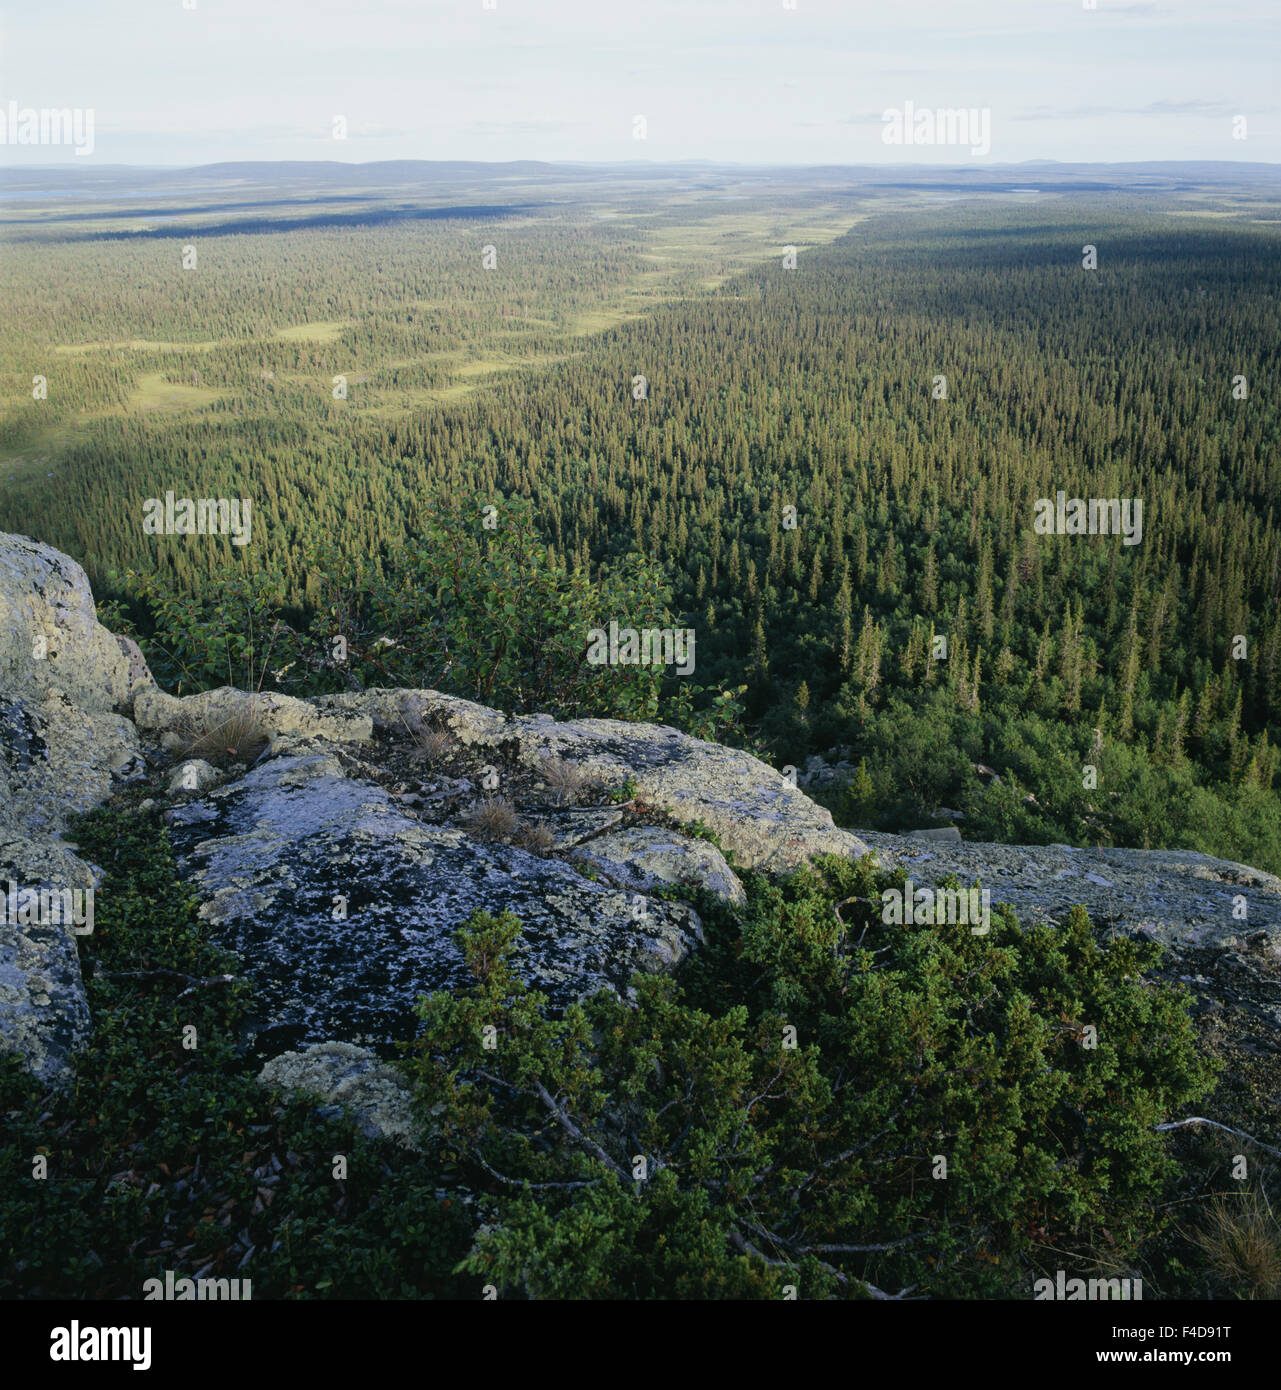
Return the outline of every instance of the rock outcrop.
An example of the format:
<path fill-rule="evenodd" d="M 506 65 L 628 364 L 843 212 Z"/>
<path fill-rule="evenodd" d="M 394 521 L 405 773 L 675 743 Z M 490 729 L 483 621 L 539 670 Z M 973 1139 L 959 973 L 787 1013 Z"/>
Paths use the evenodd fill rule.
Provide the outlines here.
<path fill-rule="evenodd" d="M 370 1137 L 388 1138 L 409 1149 L 419 1146 L 419 1130 L 412 1113 L 411 1087 L 402 1073 L 381 1060 L 369 1050 L 344 1043 L 330 1042 L 280 1054 L 264 1065 L 258 1077 L 261 1083 L 287 1094 L 307 1094 L 319 1101 L 322 1112 L 336 1113 L 345 1108 L 357 1115 L 361 1130 Z"/>
<path fill-rule="evenodd" d="M 256 1040 L 259 1048 L 288 1048 L 335 1039 L 366 1039 L 381 1045 L 413 1035 L 412 1004 L 423 991 L 464 987 L 469 979 L 453 933 L 475 910 L 510 911 L 522 920 L 517 964 L 531 985 L 562 1005 L 606 985 L 624 991 L 633 971 L 666 971 L 678 964 L 701 937 L 701 922 L 690 906 L 637 897 L 583 877 L 567 864 L 500 841 L 481 840 L 454 825 L 433 823 L 402 803 L 331 750 L 268 759 L 236 781 L 170 813 L 172 839 L 202 898 L 201 913 L 219 942 L 241 953 L 255 979 L 264 1014 Z"/>
<path fill-rule="evenodd" d="M 740 905 L 747 899 L 742 884 L 715 845 L 703 840 L 696 840 L 655 827 L 644 826 L 615 833 L 602 834 L 571 852 L 569 858 L 572 863 L 590 866 L 620 885 L 641 892 L 649 892 L 661 887 L 694 884 L 732 904 Z"/>
<path fill-rule="evenodd" d="M 100 875 L 62 839 L 70 815 L 94 808 L 122 782 L 141 775 L 144 766 L 136 727 L 126 715 L 134 695 L 152 682 L 135 644 L 118 639 L 99 623 L 87 578 L 81 566 L 53 549 L 23 537 L 0 533 L 0 895 L 23 890 L 92 890 Z M 0 1045 L 19 1051 L 39 1077 L 54 1082 L 65 1070 L 70 1054 L 89 1037 L 89 1017 L 74 940 L 65 922 L 11 920 L 7 909 L 0 925 Z"/>
<path fill-rule="evenodd" d="M 136 645 L 100 625 L 84 571 L 66 556 L 22 536 L 0 536 L 0 877 L 21 887 L 93 889 L 103 876 L 63 839 L 69 820 L 139 778 L 166 813 L 182 871 L 196 888 L 211 937 L 240 954 L 260 1008 L 245 1040 L 261 1053 L 309 1059 L 266 1071 L 278 1083 L 306 1075 L 322 1093 L 342 1091 L 356 1043 L 384 1046 L 413 1032 L 413 1004 L 422 992 L 464 985 L 466 970 L 454 934 L 475 909 L 513 912 L 523 924 L 515 961 L 530 983 L 560 1005 L 604 987 L 625 991 L 635 971 L 671 971 L 701 941 L 700 915 L 678 895 L 700 889 L 739 904 L 744 891 L 733 867 L 784 871 L 821 852 L 861 855 L 866 847 L 777 772 L 745 753 L 702 742 L 666 726 L 505 714 L 440 692 L 383 690 L 310 699 L 224 688 L 179 699 L 157 688 Z M 91 1029 L 70 922 L 0 922 L 0 1049 L 18 1052 L 40 1077 L 56 1082 Z"/>
<path fill-rule="evenodd" d="M 919 887 L 955 873 L 966 887 L 977 880 L 991 892 L 991 901 L 1010 903 L 1022 922 L 1062 920 L 1074 905 L 1085 906 L 1095 924 L 1150 936 L 1168 946 L 1234 948 L 1259 931 L 1281 946 L 1281 878 L 1247 866 L 1188 851 L 1075 848 L 1066 845 L 1016 846 L 958 840 L 926 841 L 917 836 L 863 832 L 870 846 L 903 868 Z"/>
<path fill-rule="evenodd" d="M 669 726 L 596 719 L 558 721 L 545 714 L 510 717 L 484 706 L 431 691 L 374 691 L 359 694 L 324 697 L 313 702 L 320 710 L 370 716 L 376 729 L 393 732 L 424 724 L 450 731 L 464 748 L 502 756 L 534 775 L 551 759 L 570 763 L 585 785 L 609 792 L 633 785 L 633 799 L 687 826 L 700 824 L 713 832 L 741 868 L 785 872 L 821 852 L 861 856 L 867 849 L 856 836 L 835 826 L 830 815 L 779 773 L 745 752 L 692 738 Z"/>

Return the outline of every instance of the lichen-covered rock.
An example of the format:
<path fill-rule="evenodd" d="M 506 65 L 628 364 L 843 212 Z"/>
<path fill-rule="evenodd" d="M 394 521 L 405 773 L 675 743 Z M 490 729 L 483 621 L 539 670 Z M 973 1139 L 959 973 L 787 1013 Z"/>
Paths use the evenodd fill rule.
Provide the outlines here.
<path fill-rule="evenodd" d="M 315 697 L 312 701 L 318 711 L 353 717 L 369 717 L 377 732 L 416 736 L 428 727 L 447 728 L 466 746 L 497 742 L 508 723 L 508 717 L 501 712 L 468 700 L 431 690 L 375 688 L 364 692 Z"/>
<path fill-rule="evenodd" d="M 168 813 L 173 841 L 203 900 L 200 911 L 216 941 L 241 953 L 246 973 L 257 983 L 259 1047 L 281 1048 L 330 1039 L 368 1037 L 378 1047 L 413 1035 L 412 1007 L 419 993 L 466 987 L 470 980 L 453 933 L 475 911 L 512 912 L 523 921 L 514 963 L 531 985 L 562 1005 L 605 986 L 625 991 L 633 971 L 670 971 L 702 936 L 698 916 L 685 905 L 652 900 L 636 915 L 632 895 L 585 879 L 566 864 L 414 819 L 380 786 L 348 778 L 336 753 L 317 753 L 266 760 L 243 778 Z"/>
<path fill-rule="evenodd" d="M 69 926 L 52 920 L 29 923 L 10 920 L 9 884 L 21 889 L 93 889 L 98 875 L 67 848 L 48 837 L 0 841 L 0 936 L 0 1051 L 19 1053 L 29 1070 L 43 1082 L 57 1084 L 65 1080 L 71 1057 L 89 1038 L 91 1020 L 74 937 Z"/>
<path fill-rule="evenodd" d="M 155 681 L 140 648 L 134 639 L 125 635 L 115 634 L 115 639 L 127 661 L 127 672 L 128 692 L 124 703 L 131 709 L 136 694 L 142 689 L 155 686 Z"/>
<path fill-rule="evenodd" d="M 726 901 L 739 906 L 747 900 L 743 886 L 715 845 L 705 840 L 693 839 L 659 827 L 638 826 L 626 830 L 601 835 L 572 850 L 568 856 L 572 863 L 590 865 L 622 887 L 641 892 L 651 892 L 663 886 L 693 882 Z"/>
<path fill-rule="evenodd" d="M 140 760 L 136 729 L 116 711 L 126 705 L 140 676 L 117 638 L 99 624 L 84 570 L 63 554 L 26 538 L 0 532 L 0 837 L 57 836 L 65 827 L 70 814 L 93 809 Z"/>
<path fill-rule="evenodd" d="M 369 715 L 337 709 L 328 712 L 319 701 L 304 700 L 274 692 L 245 692 L 230 686 L 183 697 L 172 696 L 154 687 L 141 689 L 134 698 L 133 716 L 138 728 L 159 735 L 175 734 L 179 746 L 186 740 L 224 728 L 258 727 L 265 736 L 280 734 L 309 736 L 337 742 L 365 742 L 372 736 L 372 721 Z"/>
<path fill-rule="evenodd" d="M 325 1041 L 297 1051 L 288 1051 L 266 1062 L 258 1077 L 260 1083 L 290 1095 L 314 1096 L 325 1109 L 350 1108 L 358 1118 L 361 1130 L 369 1137 L 390 1139 L 410 1150 L 419 1147 L 420 1127 L 412 1115 L 412 1089 L 403 1075 L 367 1049 L 339 1041 Z"/>
<path fill-rule="evenodd" d="M 89 711 L 77 706 L 58 688 L 48 688 L 33 696 L 0 694 L 0 793 L 0 823 L 7 823 L 16 834 L 57 834 L 66 827 L 70 814 L 87 811 L 101 803 L 140 760 L 139 742 L 133 726 L 125 718 L 107 711 Z"/>
<path fill-rule="evenodd" d="M 52 686 L 62 691 L 70 702 L 87 711 L 115 710 L 127 705 L 134 684 L 141 678 L 119 640 L 99 623 L 85 571 L 69 557 L 48 546 L 22 536 L 0 533 L 0 692 L 23 692 L 31 696 Z"/>
<path fill-rule="evenodd" d="M 151 680 L 144 661 L 98 622 L 85 571 L 67 556 L 25 537 L 0 533 L 0 890 L 12 882 L 25 889 L 92 886 L 94 875 L 61 838 L 72 814 L 90 810 L 106 798 L 118 783 L 135 778 L 143 764 L 136 728 L 117 712 Z M 0 1050 L 18 1052 L 36 1075 L 49 1082 L 62 1076 L 71 1054 L 88 1036 L 89 1018 L 74 939 L 60 922 L 28 926 L 0 920 Z"/>
<path fill-rule="evenodd" d="M 1084 906 L 1097 924 L 1113 923 L 1130 934 L 1142 931 L 1169 945 L 1233 947 L 1261 930 L 1281 944 L 1281 878 L 1247 866 L 1188 851 L 1075 848 L 1063 845 L 1015 846 L 966 841 L 943 842 L 865 831 L 865 837 L 884 859 L 890 855 L 920 887 L 955 872 L 966 887 L 976 879 L 991 892 L 991 903 L 1010 902 L 1022 921 L 1061 921 L 1075 904 Z"/>
<path fill-rule="evenodd" d="M 0 929 L 0 1046 L 4 1051 L 20 1053 L 30 1071 L 45 1083 L 55 1083 L 64 1078 L 73 1053 L 83 1046 L 90 1034 L 90 1018 L 74 939 L 63 925 L 49 923 Z"/>
<path fill-rule="evenodd" d="M 222 779 L 222 774 L 204 759 L 188 759 L 175 768 L 169 780 L 168 791 L 171 795 L 205 791 L 217 785 Z"/>
<path fill-rule="evenodd" d="M 855 835 L 835 827 L 830 812 L 815 803 L 779 773 L 746 752 L 699 740 L 668 726 L 609 720 L 554 721 L 543 716 L 526 716 L 512 721 L 522 762 L 537 768 L 544 757 L 554 754 L 573 764 L 588 780 L 616 789 L 630 778 L 636 783 L 636 804 L 652 806 L 686 825 L 700 822 L 715 833 L 738 867 L 784 873 L 821 852 L 861 858 L 867 848 Z"/>
<path fill-rule="evenodd" d="M 551 848 L 557 851 L 564 851 L 621 824 L 623 820 L 623 812 L 617 809 L 599 808 L 581 808 L 577 809 L 556 809 L 542 812 L 542 818 L 551 836 Z"/>
<path fill-rule="evenodd" d="M 916 829 L 906 833 L 910 838 L 954 843 L 960 842 L 962 838 L 959 828 L 954 825 L 945 827 Z"/>
<path fill-rule="evenodd" d="M 738 867 L 782 873 L 822 852 L 861 858 L 867 847 L 854 835 L 835 826 L 831 816 L 779 773 L 746 752 L 696 739 L 668 726 L 593 719 L 558 721 L 546 714 L 510 717 L 490 708 L 433 691 L 375 691 L 316 700 L 318 708 L 370 715 L 378 728 L 403 728 L 415 718 L 450 730 L 467 749 L 491 749 L 496 756 L 509 756 L 534 773 L 540 770 L 546 757 L 559 757 L 574 767 L 588 785 L 616 790 L 632 780 L 636 786 L 636 801 L 688 825 L 700 822 L 715 832 Z"/>

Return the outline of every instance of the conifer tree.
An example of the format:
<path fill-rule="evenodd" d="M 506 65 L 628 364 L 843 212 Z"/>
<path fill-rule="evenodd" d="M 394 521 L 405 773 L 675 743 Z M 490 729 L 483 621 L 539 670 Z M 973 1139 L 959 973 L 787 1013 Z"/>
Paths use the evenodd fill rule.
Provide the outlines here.
<path fill-rule="evenodd" d="M 932 615 L 938 611 L 938 600 L 937 565 L 934 543 L 932 539 L 927 548 L 922 575 L 920 597 L 920 608 L 924 613 Z"/>

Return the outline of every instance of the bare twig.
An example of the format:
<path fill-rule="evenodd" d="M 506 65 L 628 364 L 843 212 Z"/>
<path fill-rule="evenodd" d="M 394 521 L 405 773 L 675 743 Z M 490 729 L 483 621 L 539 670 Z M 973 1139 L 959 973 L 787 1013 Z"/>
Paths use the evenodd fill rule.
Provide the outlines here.
<path fill-rule="evenodd" d="M 887 1242 L 874 1244 L 819 1244 L 793 1247 L 798 1254 L 811 1253 L 869 1253 L 889 1251 L 925 1238 L 929 1234 L 923 1232 Z"/>
<path fill-rule="evenodd" d="M 898 1294 L 890 1294 L 863 1280 L 851 1280 L 850 1276 L 824 1263 L 823 1268 L 842 1284 L 855 1283 L 867 1290 L 872 1299 L 879 1301 L 904 1301 L 915 1289 L 915 1285 L 900 1290 Z M 788 1262 L 773 1259 L 767 1256 L 745 1239 L 739 1231 L 731 1229 L 728 1234 L 731 1245 L 742 1253 L 761 1260 L 766 1265 L 777 1268 L 793 1268 Z"/>
<path fill-rule="evenodd" d="M 472 1157 L 486 1172 L 499 1181 L 509 1185 L 525 1187 L 533 1189 L 575 1189 L 599 1185 L 600 1179 L 568 1181 L 535 1182 L 503 1175 L 491 1167 L 477 1151 L 473 1149 Z"/>
<path fill-rule="evenodd" d="M 113 980 L 133 979 L 142 981 L 161 980 L 170 980 L 184 982 L 188 985 L 175 999 L 181 999 L 201 988 L 229 984 L 237 978 L 233 975 L 226 974 L 203 977 L 195 977 L 185 973 L 166 969 L 156 969 L 147 971 L 121 972 L 99 972 L 102 978 Z"/>
<path fill-rule="evenodd" d="M 596 1157 L 625 1182 L 632 1182 L 631 1175 L 623 1170 L 599 1145 L 579 1130 L 562 1108 L 548 1092 L 541 1082 L 535 1081 L 534 1092 L 570 1136 L 590 1153 Z"/>
<path fill-rule="evenodd" d="M 1193 1125 L 1207 1125 L 1247 1140 L 1276 1157 L 1281 1158 L 1281 1150 L 1264 1143 L 1246 1132 L 1203 1117 L 1191 1117 L 1178 1121 L 1153 1126 L 1156 1131 L 1167 1131 Z"/>

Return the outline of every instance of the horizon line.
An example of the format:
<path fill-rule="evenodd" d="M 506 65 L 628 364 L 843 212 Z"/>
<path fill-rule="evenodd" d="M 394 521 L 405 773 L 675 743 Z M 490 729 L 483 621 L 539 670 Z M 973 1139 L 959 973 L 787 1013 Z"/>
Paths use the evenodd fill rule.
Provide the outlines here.
<path fill-rule="evenodd" d="M 1186 167 L 1197 166 L 1251 167 L 1281 170 L 1281 161 L 1230 159 L 1184 159 L 1070 160 L 1043 158 L 975 164 L 972 160 L 961 163 L 926 161 L 883 163 L 795 162 L 752 162 L 714 158 L 601 160 L 512 158 L 508 159 L 427 159 L 409 156 L 382 160 L 320 159 L 218 159 L 197 163 L 108 163 L 0 164 L 0 174 L 32 172 L 64 172 L 70 168 L 84 173 L 114 169 L 143 169 L 178 172 L 229 165 L 336 165 L 358 168 L 397 164 L 451 165 L 456 164 L 500 166 L 520 164 L 550 167 L 603 168 L 631 167 L 660 168 L 691 166 L 744 169 L 894 169 L 945 170 L 978 174 L 1001 169 L 1019 169 L 1031 166 L 1056 167 L 1126 168 L 1140 166 Z"/>

